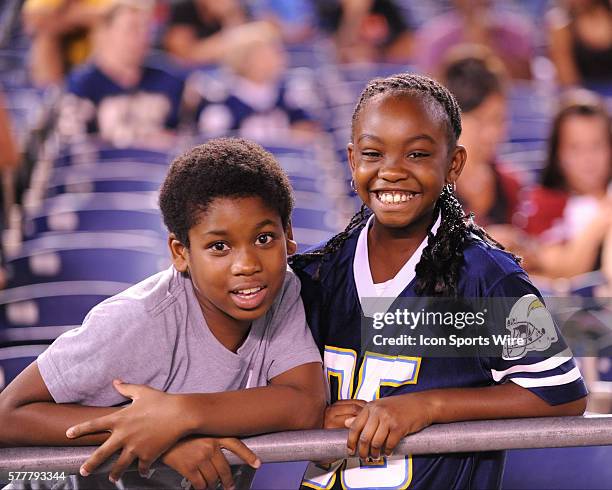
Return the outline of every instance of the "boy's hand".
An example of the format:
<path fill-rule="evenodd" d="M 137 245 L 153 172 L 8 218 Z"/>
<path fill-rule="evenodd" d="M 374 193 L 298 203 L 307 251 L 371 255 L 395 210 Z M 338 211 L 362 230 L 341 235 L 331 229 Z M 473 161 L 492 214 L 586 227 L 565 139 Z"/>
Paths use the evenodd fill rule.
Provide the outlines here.
<path fill-rule="evenodd" d="M 367 403 L 366 401 L 357 399 L 347 399 L 345 400 L 340 400 L 329 406 L 325 409 L 324 429 L 330 429 L 345 428 L 345 422 L 347 419 L 356 417 Z"/>
<path fill-rule="evenodd" d="M 109 431 L 111 435 L 88 459 L 81 467 L 80 472 L 82 476 L 87 476 L 117 451 L 122 451 L 111 471 L 108 478 L 113 482 L 117 481 L 134 460 L 138 458 L 138 470 L 141 475 L 147 475 L 151 464 L 163 453 L 185 435 L 178 422 L 181 416 L 181 409 L 177 402 L 177 397 L 143 385 L 132 385 L 116 380 L 112 383 L 116 390 L 124 396 L 133 400 L 131 404 L 112 414 L 79 424 L 68 429 L 65 436 L 72 439 L 88 434 Z"/>
<path fill-rule="evenodd" d="M 349 455 L 353 456 L 357 455 L 363 459 L 370 457 L 376 460 L 383 456 L 389 456 L 402 438 L 408 434 L 417 432 L 432 424 L 434 419 L 433 406 L 425 392 L 392 396 L 375 400 L 366 404 L 362 411 L 356 417 L 347 419 L 344 424 L 349 430 L 347 445 Z"/>
<path fill-rule="evenodd" d="M 195 490 L 199 490 L 207 488 L 214 488 L 219 479 L 226 490 L 235 489 L 230 467 L 221 449 L 224 448 L 232 452 L 252 467 L 256 469 L 261 466 L 261 462 L 253 452 L 239 440 L 234 438 L 216 438 L 196 437 L 180 441 L 163 455 L 162 461 L 186 478 L 191 483 Z"/>

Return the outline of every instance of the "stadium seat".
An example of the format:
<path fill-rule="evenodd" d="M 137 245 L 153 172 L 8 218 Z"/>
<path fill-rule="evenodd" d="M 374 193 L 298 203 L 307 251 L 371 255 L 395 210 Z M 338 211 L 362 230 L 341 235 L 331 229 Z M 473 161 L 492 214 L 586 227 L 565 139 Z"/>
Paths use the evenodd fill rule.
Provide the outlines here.
<path fill-rule="evenodd" d="M 102 301 L 128 288 L 131 284 L 118 282 L 102 281 L 68 281 L 64 282 L 51 282 L 11 288 L 0 291 L 0 345 L 6 345 L 19 342 L 52 341 L 63 332 L 81 324 L 89 310 Z"/>
<path fill-rule="evenodd" d="M 130 283 L 136 283 L 157 272 L 169 266 L 170 260 L 164 249 L 155 252 L 132 249 L 115 248 L 111 245 L 106 247 L 102 245 L 96 248 L 66 249 L 48 250 L 35 253 L 31 255 L 23 255 L 7 262 L 6 266 L 9 276 L 9 285 L 14 287 L 47 282 L 80 280 L 103 281 L 114 281 Z"/>
<path fill-rule="evenodd" d="M 30 364 L 46 349 L 48 345 L 17 345 L 19 346 L 0 347 L 0 391 L 7 385 L 24 369 Z"/>

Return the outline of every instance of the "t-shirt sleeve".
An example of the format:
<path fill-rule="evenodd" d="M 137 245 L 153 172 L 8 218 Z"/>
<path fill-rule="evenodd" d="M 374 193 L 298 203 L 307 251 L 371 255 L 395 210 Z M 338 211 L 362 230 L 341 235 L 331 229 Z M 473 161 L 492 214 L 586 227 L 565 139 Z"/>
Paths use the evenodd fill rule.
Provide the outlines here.
<path fill-rule="evenodd" d="M 267 354 L 269 358 L 267 375 L 268 381 L 282 373 L 300 365 L 315 362 L 322 362 L 320 354 L 306 321 L 305 313 L 300 293 L 300 282 L 292 271 L 288 271 L 279 303 L 271 321 Z"/>
<path fill-rule="evenodd" d="M 587 391 L 583 378 L 571 352 L 538 290 L 529 280 L 524 271 L 509 274 L 492 286 L 487 295 L 495 324 L 505 326 L 505 333 L 515 342 L 507 341 L 500 348 L 499 356 L 489 352 L 481 360 L 483 367 L 494 383 L 499 384 L 511 381 L 527 389 L 541 398 L 551 405 L 556 405 L 574 401 L 587 395 Z"/>
<path fill-rule="evenodd" d="M 140 308 L 132 302 L 124 300 L 114 300 L 102 303 L 91 310 L 80 327 L 71 330 L 58 337 L 52 345 L 38 357 L 37 364 L 43 379 L 54 400 L 58 403 L 76 403 L 89 406 L 114 406 L 127 400 L 112 387 L 112 381 L 116 378 L 128 383 L 146 384 L 161 390 L 168 376 L 164 361 L 169 356 L 163 351 L 166 345 L 171 345 L 161 332 L 146 332 L 147 326 L 155 322 L 149 322 L 144 308 Z M 155 362 L 146 361 L 154 356 Z"/>

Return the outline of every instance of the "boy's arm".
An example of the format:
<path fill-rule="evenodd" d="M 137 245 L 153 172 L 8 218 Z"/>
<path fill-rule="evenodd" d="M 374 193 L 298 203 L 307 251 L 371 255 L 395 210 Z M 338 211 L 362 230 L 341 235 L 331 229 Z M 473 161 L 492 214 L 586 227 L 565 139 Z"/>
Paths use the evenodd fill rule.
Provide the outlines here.
<path fill-rule="evenodd" d="M 178 440 L 190 434 L 225 435 L 244 436 L 253 434 L 286 430 L 308 429 L 321 427 L 326 403 L 325 387 L 320 363 L 313 362 L 293 368 L 273 378 L 268 386 L 229 392 L 202 394 L 167 394 L 146 386 L 116 383 L 115 387 L 124 396 L 133 399 L 132 405 L 117 413 L 79 424 L 70 430 L 70 436 L 74 438 L 104 431 L 112 431 L 112 435 L 83 465 L 84 472 L 91 473 L 114 453 L 123 448 L 126 453 L 125 457 L 120 457 L 111 470 L 111 475 L 118 478 L 135 459 L 139 458 L 139 472 L 146 474 L 151 464 Z M 151 427 L 165 428 L 158 431 L 150 431 Z"/>
<path fill-rule="evenodd" d="M 29 366 L 7 387 L 0 394 L 0 446 L 47 445 L 85 445 L 100 444 L 108 438 L 109 434 L 95 434 L 84 437 L 76 441 L 68 439 L 65 434 L 67 428 L 77 423 L 96 417 L 107 415 L 119 410 L 119 408 L 86 407 L 72 404 L 59 404 L 55 403 L 44 382 L 36 362 Z"/>

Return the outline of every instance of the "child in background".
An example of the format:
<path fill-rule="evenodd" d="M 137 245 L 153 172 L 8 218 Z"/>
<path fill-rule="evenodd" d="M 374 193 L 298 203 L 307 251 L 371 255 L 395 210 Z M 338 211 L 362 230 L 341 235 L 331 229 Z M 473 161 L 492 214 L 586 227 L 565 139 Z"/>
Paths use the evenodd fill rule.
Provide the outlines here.
<path fill-rule="evenodd" d="M 67 78 L 67 93 L 62 100 L 59 113 L 58 128 L 62 136 L 79 138 L 88 133 L 97 134 L 102 139 L 116 146 L 169 147 L 174 141 L 173 135 L 179 123 L 179 111 L 183 94 L 184 82 L 180 76 L 163 67 L 154 65 L 146 61 L 150 49 L 153 2 L 142 0 L 115 0 L 101 19 L 95 31 L 94 40 L 95 47 L 92 61 L 73 70 Z"/>
<path fill-rule="evenodd" d="M 304 91 L 290 81 L 284 80 L 286 65 L 286 54 L 280 35 L 273 26 L 265 22 L 257 22 L 235 28 L 227 33 L 227 48 L 224 59 L 224 64 L 227 69 L 226 77 L 222 85 L 206 83 L 201 86 L 202 99 L 197 110 L 198 128 L 204 135 L 215 136 L 236 132 L 241 136 L 263 141 L 273 138 L 286 138 L 288 132 L 293 136 L 310 135 L 317 127 L 306 109 L 308 101 Z"/>
<path fill-rule="evenodd" d="M 595 94 L 581 90 L 568 94 L 564 104 L 553 121 L 546 166 L 543 171 L 540 184 L 531 191 L 521 208 L 522 225 L 532 239 L 524 254 L 530 258 L 528 264 L 531 272 L 550 278 L 569 277 L 599 269 L 602 242 L 612 226 L 612 198 L 609 193 L 609 187 L 612 180 L 612 122 L 603 103 Z"/>
<path fill-rule="evenodd" d="M 287 255 L 297 249 L 290 237 L 289 223 L 293 201 L 289 180 L 272 155 L 246 140 L 220 139 L 195 148 L 174 161 L 160 192 L 160 208 L 170 233 L 168 241 L 174 265 L 94 307 L 80 327 L 61 336 L 0 394 L 0 445 L 101 445 L 80 470 L 85 477 L 116 451 L 122 451 L 109 476 L 115 482 L 137 457 L 140 475 L 146 475 L 152 462 L 162 455 L 162 461 L 192 482 L 195 488 L 214 487 L 219 477 L 226 489 L 234 485 L 221 448 L 229 449 L 256 468 L 259 464 L 255 455 L 236 439 L 218 437 L 320 427 L 325 397 L 319 355 L 305 321 L 299 281 L 286 265 Z M 157 487 L 181 488 L 179 475 L 161 472 Z M 126 487 L 148 487 L 152 484 L 129 472 L 123 482 Z M 104 482 L 99 478 L 74 484 L 104 488 Z M 128 398 L 134 402 L 121 408 Z M 91 420 L 67 431 L 71 426 Z"/>
<path fill-rule="evenodd" d="M 369 313 L 362 302 L 364 298 L 440 297 L 445 298 L 513 298 L 543 308 L 539 292 L 531 283 L 515 257 L 499 248 L 482 229 L 467 219 L 452 190 L 465 165 L 467 151 L 456 143 L 461 133 L 460 108 L 449 90 L 425 76 L 403 74 L 371 81 L 362 93 L 354 112 L 348 154 L 355 189 L 364 204 L 343 232 L 330 239 L 323 247 L 292 258 L 291 263 L 302 282 L 302 293 L 312 334 L 324 354 L 324 366 L 330 382 L 332 402 L 325 414 L 325 428 L 350 428 L 347 444 L 347 458 L 327 466 L 311 464 L 302 482 L 305 488 L 498 488 L 501 482 L 504 452 L 417 456 L 391 456 L 401 438 L 433 424 L 467 420 L 544 416 L 578 415 L 584 412 L 586 388 L 571 353 L 553 324 L 550 328 L 558 340 L 536 356 L 501 357 L 490 355 L 463 357 L 401 357 L 362 351 L 362 321 Z"/>

